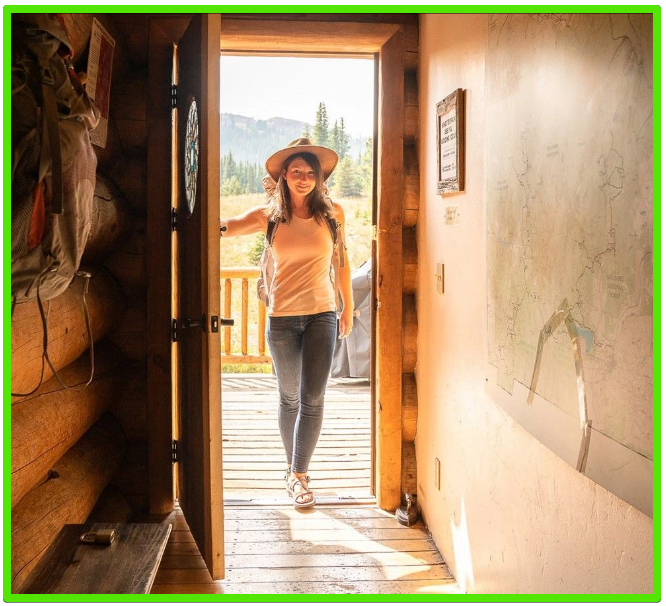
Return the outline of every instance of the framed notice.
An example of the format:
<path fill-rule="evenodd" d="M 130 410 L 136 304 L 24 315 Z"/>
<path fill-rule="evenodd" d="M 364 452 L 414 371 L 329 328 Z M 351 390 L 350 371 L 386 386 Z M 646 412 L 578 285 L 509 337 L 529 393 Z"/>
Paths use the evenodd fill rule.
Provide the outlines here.
<path fill-rule="evenodd" d="M 104 148 L 106 145 L 108 125 L 113 58 L 115 41 L 112 37 L 97 19 L 93 17 L 87 72 L 86 92 L 93 102 L 100 109 L 100 120 L 96 128 L 91 131 L 90 136 L 91 142 L 99 147 Z"/>
<path fill-rule="evenodd" d="M 437 125 L 438 193 L 442 195 L 464 191 L 464 101 L 465 97 L 463 89 L 457 89 L 437 104 Z"/>

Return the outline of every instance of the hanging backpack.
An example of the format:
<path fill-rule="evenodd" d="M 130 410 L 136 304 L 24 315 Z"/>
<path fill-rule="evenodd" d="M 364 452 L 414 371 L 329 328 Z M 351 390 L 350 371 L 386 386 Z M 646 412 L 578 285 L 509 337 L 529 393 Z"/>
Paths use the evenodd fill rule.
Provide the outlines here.
<path fill-rule="evenodd" d="M 57 16 L 52 14 L 11 14 L 11 138 L 12 160 L 11 187 L 11 275 L 12 310 L 17 303 L 36 299 L 42 320 L 43 334 L 42 372 L 37 386 L 29 392 L 21 394 L 12 392 L 12 396 L 26 396 L 36 392 L 43 380 L 45 361 L 64 387 L 69 388 L 61 379 L 48 356 L 48 310 L 44 310 L 43 302 L 58 296 L 68 287 L 75 275 L 85 278 L 83 305 L 90 346 L 91 374 L 86 386 L 92 381 L 94 370 L 93 340 L 85 297 L 90 274 L 79 270 L 79 264 L 90 232 L 97 160 L 88 134 L 99 122 L 99 111 L 89 99 L 71 64 L 71 44 Z"/>
<path fill-rule="evenodd" d="M 64 29 L 56 16 L 51 14 L 11 14 L 11 51 L 11 137 L 12 159 L 11 188 L 11 281 L 12 305 L 34 299 L 48 300 L 63 292 L 76 274 L 90 230 L 96 166 L 96 157 L 88 134 L 98 123 L 99 111 L 90 100 L 71 65 L 71 46 Z"/>

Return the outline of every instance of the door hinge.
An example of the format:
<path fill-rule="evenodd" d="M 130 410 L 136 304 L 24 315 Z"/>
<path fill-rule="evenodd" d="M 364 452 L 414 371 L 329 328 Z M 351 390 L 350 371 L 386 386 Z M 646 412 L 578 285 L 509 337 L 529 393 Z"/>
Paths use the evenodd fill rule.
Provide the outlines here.
<path fill-rule="evenodd" d="M 176 208 L 172 207 L 171 210 L 171 229 L 174 233 L 177 229 L 177 217 L 178 213 Z"/>
<path fill-rule="evenodd" d="M 177 319 L 173 318 L 172 317 L 171 334 L 171 338 L 173 343 L 177 342 L 178 332 L 178 324 Z"/>
<path fill-rule="evenodd" d="M 178 97 L 178 86 L 174 84 L 171 87 L 171 106 L 173 110 L 177 107 Z"/>
<path fill-rule="evenodd" d="M 175 463 L 180 462 L 180 447 L 178 441 L 174 439 L 172 442 L 171 457 L 172 455 L 172 463 Z"/>

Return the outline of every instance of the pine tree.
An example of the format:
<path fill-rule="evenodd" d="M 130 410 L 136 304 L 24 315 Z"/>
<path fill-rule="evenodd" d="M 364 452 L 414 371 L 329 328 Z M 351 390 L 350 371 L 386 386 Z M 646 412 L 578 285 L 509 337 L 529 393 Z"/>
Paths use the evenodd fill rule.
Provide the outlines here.
<path fill-rule="evenodd" d="M 348 155 L 340 163 L 336 170 L 337 175 L 335 192 L 338 196 L 345 197 L 352 197 L 361 195 L 363 187 L 359 172 L 357 167 Z"/>
<path fill-rule="evenodd" d="M 349 135 L 345 132 L 344 118 L 340 118 L 340 126 L 338 130 L 338 143 L 336 149 L 339 156 L 340 160 L 343 160 L 348 154 L 350 146 Z"/>
<path fill-rule="evenodd" d="M 306 124 L 304 128 L 301 136 L 310 140 L 312 139 L 312 134 L 311 136 L 310 128 L 309 124 Z"/>
<path fill-rule="evenodd" d="M 317 111 L 313 134 L 313 143 L 316 145 L 329 146 L 329 125 L 327 112 L 325 104 L 321 101 Z"/>
<path fill-rule="evenodd" d="M 237 176 L 233 175 L 222 182 L 221 189 L 221 194 L 225 196 L 236 196 L 242 194 L 242 188 L 239 180 Z"/>
<path fill-rule="evenodd" d="M 364 153 L 359 157 L 359 170 L 363 193 L 370 194 L 372 190 L 373 162 L 373 141 L 371 137 L 366 140 Z"/>
<path fill-rule="evenodd" d="M 329 134 L 329 139 L 331 147 L 334 151 L 340 155 L 339 146 L 340 148 L 340 131 L 338 127 L 337 119 L 334 123 L 334 125 Z"/>
<path fill-rule="evenodd" d="M 230 150 L 224 157 L 222 163 L 221 175 L 220 176 L 222 181 L 235 175 L 237 171 L 237 165 Z"/>

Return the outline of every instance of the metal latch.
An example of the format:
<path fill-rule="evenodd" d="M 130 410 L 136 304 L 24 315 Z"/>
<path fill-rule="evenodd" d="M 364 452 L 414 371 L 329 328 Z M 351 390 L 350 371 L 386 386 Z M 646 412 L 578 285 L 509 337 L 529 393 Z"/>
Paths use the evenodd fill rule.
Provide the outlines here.
<path fill-rule="evenodd" d="M 211 333 L 218 333 L 219 331 L 219 320 L 218 316 L 212 314 L 211 319 Z"/>
<path fill-rule="evenodd" d="M 178 441 L 174 439 L 172 442 L 171 457 L 172 455 L 172 463 L 175 463 L 180 462 L 180 449 Z"/>
<path fill-rule="evenodd" d="M 172 342 L 177 342 L 178 332 L 178 324 L 177 319 L 173 318 L 172 319 L 172 325 L 171 329 L 172 335 L 171 333 Z"/>
<path fill-rule="evenodd" d="M 202 318 L 197 319 L 193 319 L 187 318 L 182 322 L 181 327 L 183 328 L 187 328 L 200 327 L 204 333 L 206 332 L 207 326 L 206 318 L 206 314 L 204 312 L 201 317 Z"/>

